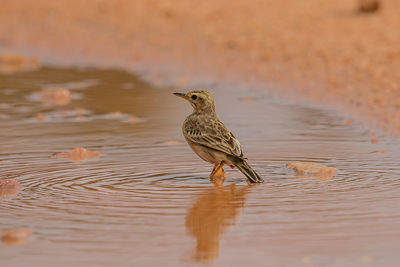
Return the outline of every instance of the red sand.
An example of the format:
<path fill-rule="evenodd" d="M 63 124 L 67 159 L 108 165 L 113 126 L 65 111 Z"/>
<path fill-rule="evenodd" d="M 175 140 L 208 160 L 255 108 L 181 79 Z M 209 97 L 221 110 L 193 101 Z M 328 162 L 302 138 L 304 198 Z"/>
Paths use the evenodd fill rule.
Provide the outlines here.
<path fill-rule="evenodd" d="M 299 1 L 295 0 L 273 1 L 216 0 L 212 1 L 135 1 L 121 0 L 117 1 L 97 0 L 90 1 L 64 0 L 22 0 L 18 1 L 4 0 L 0 12 L 0 48 L 4 51 L 23 51 L 56 63 L 93 63 L 99 65 L 116 66 L 128 69 L 141 64 L 163 67 L 170 71 L 175 68 L 183 72 L 176 81 L 184 86 L 206 72 L 218 79 L 232 79 L 239 76 L 243 83 L 257 82 L 277 85 L 274 90 L 280 94 L 299 94 L 318 103 L 333 106 L 345 112 L 352 111 L 372 120 L 389 133 L 400 134 L 400 19 L 400 0 L 384 0 L 378 13 L 358 14 L 358 1 L 341 0 L 331 1 L 317 0 Z"/>

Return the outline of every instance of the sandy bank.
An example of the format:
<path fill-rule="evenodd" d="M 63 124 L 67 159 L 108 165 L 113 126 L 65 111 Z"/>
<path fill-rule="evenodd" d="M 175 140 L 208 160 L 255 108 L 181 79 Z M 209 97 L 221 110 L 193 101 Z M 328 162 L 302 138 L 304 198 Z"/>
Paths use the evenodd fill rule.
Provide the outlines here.
<path fill-rule="evenodd" d="M 138 64 L 157 64 L 166 68 L 173 66 L 186 70 L 179 79 L 182 84 L 195 78 L 200 71 L 208 70 L 221 78 L 238 74 L 244 82 L 256 81 L 276 83 L 279 93 L 288 94 L 295 92 L 319 103 L 330 105 L 362 115 L 392 134 L 400 134 L 400 15 L 400 2 L 395 0 L 382 1 L 382 7 L 376 14 L 356 14 L 357 1 L 339 0 L 334 1 L 312 0 L 305 1 L 287 0 L 283 5 L 281 1 L 230 1 L 226 0 L 204 1 L 135 1 L 121 0 L 117 1 L 97 0 L 90 1 L 64 0 L 23 0 L 17 1 L 5 0 L 0 11 L 0 49 L 23 51 L 58 62 L 67 63 L 79 63 L 86 62 L 120 66 L 128 68 Z"/>

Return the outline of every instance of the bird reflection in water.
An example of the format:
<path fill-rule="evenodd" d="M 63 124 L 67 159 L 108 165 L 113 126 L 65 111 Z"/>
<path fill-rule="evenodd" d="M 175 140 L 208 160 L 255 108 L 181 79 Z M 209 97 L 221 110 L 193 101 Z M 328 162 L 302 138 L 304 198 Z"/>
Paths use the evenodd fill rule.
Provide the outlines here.
<path fill-rule="evenodd" d="M 224 233 L 227 227 L 235 223 L 235 219 L 239 214 L 244 205 L 249 186 L 238 186 L 234 185 L 226 186 L 222 186 L 222 185 L 225 178 L 221 177 L 223 180 L 215 181 L 213 188 L 209 188 L 202 193 L 188 213 L 186 217 L 185 225 L 188 232 L 196 238 L 197 244 L 194 255 L 192 256 L 191 260 L 198 262 L 206 261 L 216 259 L 219 254 L 219 249 L 220 235 Z"/>

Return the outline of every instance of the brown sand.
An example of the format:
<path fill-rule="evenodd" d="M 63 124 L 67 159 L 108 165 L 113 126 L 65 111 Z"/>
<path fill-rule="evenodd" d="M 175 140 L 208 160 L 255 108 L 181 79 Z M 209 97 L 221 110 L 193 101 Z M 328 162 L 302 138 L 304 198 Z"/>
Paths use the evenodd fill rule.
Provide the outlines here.
<path fill-rule="evenodd" d="M 4 0 L 0 12 L 0 47 L 4 51 L 24 51 L 57 63 L 91 63 L 122 67 L 129 69 L 143 63 L 181 70 L 183 74 L 176 80 L 182 85 L 187 84 L 206 71 L 213 74 L 218 79 L 240 77 L 244 83 L 257 82 L 274 84 L 276 92 L 292 95 L 299 94 L 320 103 L 362 115 L 392 134 L 400 134 L 400 0 L 383 0 L 377 12 L 365 14 L 357 13 L 358 1 L 343 0 L 329 1 L 322 0 L 250 1 L 239 0 L 235 1 L 222 0 L 206 1 L 179 1 L 165 0 L 161 1 L 95 0 L 90 1 L 64 0 L 22 0 L 18 1 Z"/>

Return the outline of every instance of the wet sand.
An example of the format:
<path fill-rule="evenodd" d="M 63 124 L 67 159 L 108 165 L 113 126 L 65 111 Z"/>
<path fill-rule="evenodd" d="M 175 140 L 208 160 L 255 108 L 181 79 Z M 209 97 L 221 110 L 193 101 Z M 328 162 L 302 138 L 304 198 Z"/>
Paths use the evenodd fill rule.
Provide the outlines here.
<path fill-rule="evenodd" d="M 371 125 L 380 127 L 390 134 L 400 134 L 400 52 L 398 46 L 400 42 L 400 17 L 398 13 L 400 2 L 395 0 L 382 1 L 381 9 L 377 13 L 363 14 L 357 13 L 357 1 L 340 0 L 334 1 L 313 0 L 305 1 L 287 0 L 284 5 L 278 1 L 236 1 L 218 0 L 210 2 L 185 1 L 178 4 L 173 0 L 157 1 L 93 1 L 61 0 L 57 1 L 41 0 L 22 0 L 18 1 L 3 1 L 0 11 L 0 50 L 24 52 L 54 64 L 88 64 L 144 71 L 153 82 L 164 82 L 174 76 L 172 82 L 183 87 L 194 84 L 209 87 L 212 81 L 228 80 L 243 87 L 259 85 L 278 94 L 296 99 L 300 96 L 320 104 L 333 107 L 347 115 L 359 115 Z"/>

